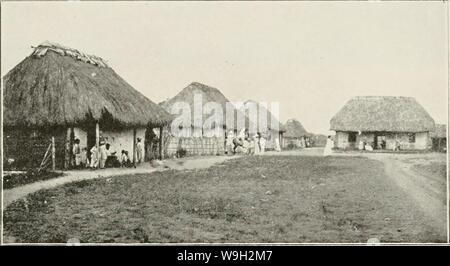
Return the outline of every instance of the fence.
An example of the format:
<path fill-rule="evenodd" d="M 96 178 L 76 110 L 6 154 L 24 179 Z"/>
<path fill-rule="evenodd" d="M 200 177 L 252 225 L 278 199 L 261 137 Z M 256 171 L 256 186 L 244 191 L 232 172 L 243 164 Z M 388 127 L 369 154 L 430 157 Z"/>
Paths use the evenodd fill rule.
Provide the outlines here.
<path fill-rule="evenodd" d="M 177 151 L 184 150 L 187 156 L 200 155 L 217 155 L 224 154 L 225 149 L 224 146 L 225 138 L 209 137 L 211 138 L 203 137 L 189 138 L 175 137 L 171 137 L 166 140 L 164 151 L 164 157 L 173 157 L 177 155 Z"/>
<path fill-rule="evenodd" d="M 31 130 L 5 130 L 3 142 L 3 163 L 5 170 L 24 170 L 41 167 L 43 161 L 43 157 L 46 153 L 51 155 L 51 158 L 47 161 L 52 168 L 55 164 L 55 168 L 63 169 L 65 165 L 66 155 L 66 142 L 65 135 L 61 132 L 57 131 L 53 132 L 42 132 Z M 53 150 L 48 151 L 49 147 L 53 140 Z"/>

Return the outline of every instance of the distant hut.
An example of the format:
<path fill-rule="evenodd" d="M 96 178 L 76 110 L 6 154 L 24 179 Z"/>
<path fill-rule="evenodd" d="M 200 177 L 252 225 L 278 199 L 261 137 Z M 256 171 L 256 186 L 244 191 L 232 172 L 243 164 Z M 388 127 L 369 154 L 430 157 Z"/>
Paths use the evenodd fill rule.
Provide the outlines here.
<path fill-rule="evenodd" d="M 375 149 L 393 149 L 397 146 L 404 150 L 420 150 L 427 149 L 429 144 L 429 134 L 434 128 L 434 121 L 426 111 L 415 99 L 410 97 L 374 96 L 367 96 L 365 97 L 356 97 L 348 101 L 344 107 L 331 119 L 331 130 L 336 131 L 335 142 L 335 147 L 342 149 L 356 149 L 361 141 L 370 145 Z"/>
<path fill-rule="evenodd" d="M 89 148 L 99 144 L 99 139 L 104 138 L 119 155 L 122 149 L 128 151 L 132 161 L 135 156 L 135 140 L 140 137 L 145 142 L 145 132 L 148 127 L 161 127 L 169 123 L 171 118 L 167 112 L 132 87 L 124 80 L 100 57 L 85 54 L 77 50 L 53 43 L 46 42 L 34 48 L 33 52 L 9 72 L 4 77 L 4 158 L 17 167 L 26 168 L 39 166 L 52 139 L 55 144 L 55 167 L 62 169 L 69 166 L 74 139 L 79 139 L 81 148 Z"/>
<path fill-rule="evenodd" d="M 432 149 L 435 151 L 445 152 L 447 148 L 447 125 L 443 124 L 436 124 L 434 130 L 430 132 L 430 134 L 432 145 Z"/>
<path fill-rule="evenodd" d="M 169 130 L 172 136 L 166 143 L 166 155 L 173 156 L 182 150 L 188 155 L 215 155 L 224 153 L 225 139 L 228 130 L 239 130 L 243 128 L 248 121 L 243 114 L 239 114 L 244 118 L 244 125 L 239 127 L 237 121 L 239 111 L 231 103 L 218 89 L 198 82 L 192 82 L 172 98 L 159 104 L 168 112 L 173 114 L 173 118 L 177 118 L 176 112 L 181 112 L 181 110 L 177 110 L 180 105 L 176 106 L 180 103 L 187 104 L 191 112 L 190 126 L 181 126 L 176 133 L 171 129 Z M 214 103 L 219 104 L 223 119 L 215 122 L 213 110 L 208 110 L 207 103 Z M 227 113 L 231 116 L 231 111 L 235 121 L 227 129 Z M 200 123 L 196 123 L 195 118 L 201 119 Z M 196 106 L 196 99 L 199 101 Z"/>
<path fill-rule="evenodd" d="M 313 134 L 313 136 L 311 138 L 312 142 L 312 146 L 317 147 L 325 147 L 327 139 L 327 136 L 322 134 Z"/>
<path fill-rule="evenodd" d="M 298 120 L 294 119 L 289 119 L 284 126 L 285 130 L 286 130 L 283 135 L 283 145 L 282 143 L 283 148 L 302 148 L 309 147 L 311 142 L 310 138 L 312 137 L 312 134 L 307 132 L 303 126 Z"/>
<path fill-rule="evenodd" d="M 253 135 L 259 132 L 266 138 L 266 149 L 270 150 L 275 148 L 275 142 L 277 138 L 281 146 L 282 144 L 283 132 L 285 131 L 284 126 L 279 122 L 278 118 L 273 115 L 274 114 L 267 109 L 271 106 L 265 106 L 261 103 L 252 100 L 248 100 L 238 109 L 245 113 L 246 117 L 248 117 L 250 125 L 254 125 L 249 127 L 249 134 Z M 256 114 L 252 114 L 250 110 L 251 106 L 255 106 Z M 266 119 L 263 125 L 261 122 L 264 118 L 261 116 L 265 116 Z"/>

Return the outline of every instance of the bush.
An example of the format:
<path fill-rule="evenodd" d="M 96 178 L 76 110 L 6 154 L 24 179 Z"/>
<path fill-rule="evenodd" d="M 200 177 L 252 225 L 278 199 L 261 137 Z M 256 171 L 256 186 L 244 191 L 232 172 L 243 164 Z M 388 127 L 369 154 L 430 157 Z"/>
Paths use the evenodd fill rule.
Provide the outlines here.
<path fill-rule="evenodd" d="M 292 150 L 297 148 L 298 147 L 294 144 L 293 143 L 289 143 L 286 148 L 288 150 Z"/>
<path fill-rule="evenodd" d="M 187 154 L 187 150 L 183 148 L 179 148 L 178 150 L 177 148 L 176 156 L 177 158 L 181 158 L 186 156 Z"/>

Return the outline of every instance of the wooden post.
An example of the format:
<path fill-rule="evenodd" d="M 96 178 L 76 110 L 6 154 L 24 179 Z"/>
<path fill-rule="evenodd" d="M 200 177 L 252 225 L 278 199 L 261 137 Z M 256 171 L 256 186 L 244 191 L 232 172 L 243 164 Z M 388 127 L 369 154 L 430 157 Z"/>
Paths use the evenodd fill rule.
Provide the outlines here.
<path fill-rule="evenodd" d="M 99 160 L 99 155 L 98 157 L 99 149 L 100 133 L 99 124 L 97 120 L 96 125 L 95 134 L 96 140 L 95 144 L 97 149 L 97 160 Z M 99 168 L 100 164 L 101 163 L 97 163 L 97 168 Z"/>
<path fill-rule="evenodd" d="M 136 130 L 134 127 L 133 132 L 133 164 L 136 168 Z"/>
<path fill-rule="evenodd" d="M 51 142 L 52 140 L 52 170 L 54 171 L 56 169 L 55 154 L 56 151 L 55 146 L 55 139 L 52 135 Z"/>
<path fill-rule="evenodd" d="M 159 159 L 162 160 L 163 158 L 162 146 L 163 138 L 163 128 L 161 125 L 160 129 L 159 144 Z"/>

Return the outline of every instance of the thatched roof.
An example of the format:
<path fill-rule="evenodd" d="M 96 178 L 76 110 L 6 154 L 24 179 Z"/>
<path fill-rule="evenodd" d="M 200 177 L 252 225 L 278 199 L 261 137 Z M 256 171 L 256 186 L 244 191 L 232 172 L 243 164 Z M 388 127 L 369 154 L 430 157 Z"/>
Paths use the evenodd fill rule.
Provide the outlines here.
<path fill-rule="evenodd" d="M 267 121 L 267 126 L 270 130 L 275 128 L 270 128 L 270 125 L 278 125 L 278 130 L 279 132 L 283 132 L 285 131 L 284 127 L 279 121 L 266 107 L 259 103 L 255 101 L 251 100 L 247 100 L 244 104 L 244 106 L 240 109 L 245 109 L 245 115 L 249 117 L 250 121 L 256 125 L 258 125 L 259 121 L 259 113 L 266 113 Z M 251 115 L 248 108 L 253 104 L 258 107 L 258 115 L 256 116 L 256 121 L 254 121 L 255 117 L 251 117 Z"/>
<path fill-rule="evenodd" d="M 303 126 L 298 120 L 294 119 L 289 119 L 284 126 L 284 127 L 286 131 L 283 136 L 287 138 L 295 138 L 308 137 L 312 136 L 312 134 L 307 132 Z"/>
<path fill-rule="evenodd" d="M 446 138 L 447 136 L 447 125 L 443 124 L 435 124 L 435 126 L 434 130 L 430 132 L 430 136 L 433 138 Z"/>
<path fill-rule="evenodd" d="M 200 112 L 199 107 L 194 105 L 194 95 L 201 95 L 202 105 L 202 109 L 204 109 L 206 103 L 210 102 L 214 102 L 220 104 L 222 108 L 223 115 L 225 116 L 227 110 L 226 106 L 231 103 L 218 89 L 198 82 L 193 82 L 180 91 L 177 95 L 172 98 L 160 103 L 163 108 L 170 113 L 172 108 L 174 104 L 182 102 L 186 103 L 190 106 L 191 110 L 191 118 L 193 126 L 194 124 L 194 112 Z M 204 121 L 214 114 L 205 114 L 205 110 L 201 110 L 202 112 L 202 121 L 206 122 Z M 239 111 L 233 105 L 233 109 L 235 120 L 236 122 L 237 115 Z M 224 116 L 224 120 L 222 126 L 226 125 L 226 120 Z M 248 122 L 248 118 L 245 118 L 247 124 Z"/>
<path fill-rule="evenodd" d="M 99 121 L 106 118 L 124 126 L 146 125 L 150 123 L 154 125 L 163 125 L 170 122 L 171 118 L 167 112 L 132 87 L 109 67 L 104 60 L 96 56 L 87 55 L 76 50 L 52 43 L 43 43 L 34 49 L 33 53 L 27 57 L 8 73 L 4 77 L 4 120 L 5 126 L 26 126 L 31 127 L 57 125 L 74 125 L 93 120 Z"/>
<path fill-rule="evenodd" d="M 434 121 L 426 111 L 414 98 L 410 97 L 376 96 L 367 96 L 363 97 L 356 97 L 349 100 L 346 104 L 331 120 L 331 130 L 338 131 L 375 131 L 398 132 L 426 132 L 434 129 Z"/>

